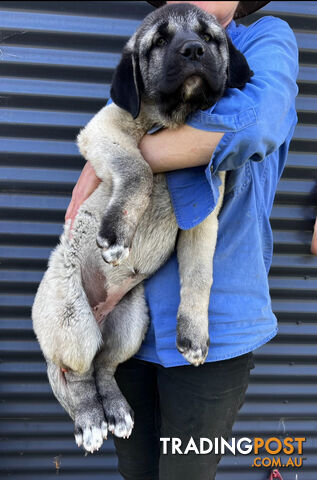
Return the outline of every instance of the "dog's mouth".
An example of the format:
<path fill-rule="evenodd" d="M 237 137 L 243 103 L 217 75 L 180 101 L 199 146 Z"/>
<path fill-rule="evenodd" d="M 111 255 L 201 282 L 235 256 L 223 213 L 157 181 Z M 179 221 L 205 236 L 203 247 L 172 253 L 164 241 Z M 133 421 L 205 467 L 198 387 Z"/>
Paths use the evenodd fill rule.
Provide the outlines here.
<path fill-rule="evenodd" d="M 215 104 L 220 97 L 221 91 L 217 89 L 218 85 L 210 79 L 210 75 L 207 76 L 202 70 L 192 69 L 190 71 L 184 72 L 181 79 L 181 74 L 176 75 L 173 73 L 164 85 L 160 92 L 160 102 L 165 115 L 170 115 L 175 111 L 179 112 L 180 108 L 183 109 L 182 112 L 186 112 L 186 116 L 199 109 L 204 110 Z M 175 81 L 175 76 L 178 81 Z"/>
<path fill-rule="evenodd" d="M 186 68 L 187 71 L 180 71 L 179 68 L 172 68 L 160 85 L 160 91 L 162 95 L 179 95 L 180 93 L 183 101 L 187 102 L 198 97 L 205 98 L 218 92 L 219 86 L 218 71 L 210 71 L 206 72 L 202 66 L 194 66 L 191 68 Z"/>
<path fill-rule="evenodd" d="M 211 106 L 217 96 L 217 92 L 213 89 L 208 80 L 204 75 L 196 74 L 196 73 L 189 76 L 183 81 L 179 91 L 182 99 L 183 103 L 188 104 L 194 104 L 196 108 L 205 109 Z"/>
<path fill-rule="evenodd" d="M 188 100 L 194 95 L 200 92 L 204 87 L 204 81 L 201 76 L 200 76 L 196 74 L 190 76 L 183 82 L 182 87 L 182 93 L 183 99 L 184 101 Z"/>

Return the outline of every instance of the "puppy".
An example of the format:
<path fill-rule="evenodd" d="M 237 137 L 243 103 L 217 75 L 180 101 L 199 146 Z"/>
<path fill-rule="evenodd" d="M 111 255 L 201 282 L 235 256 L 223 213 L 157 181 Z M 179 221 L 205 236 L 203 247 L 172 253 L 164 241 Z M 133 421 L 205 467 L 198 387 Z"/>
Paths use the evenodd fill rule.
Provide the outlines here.
<path fill-rule="evenodd" d="M 77 444 L 92 452 L 100 447 L 109 430 L 119 437 L 129 437 L 133 426 L 133 413 L 117 386 L 114 375 L 118 364 L 125 361 L 138 351 L 147 329 L 149 320 L 141 282 L 164 264 L 174 249 L 178 229 L 167 188 L 164 174 L 154 175 L 138 149 L 140 139 L 154 124 L 173 129 L 184 123 L 187 116 L 196 110 L 209 108 L 222 96 L 226 88 L 242 88 L 252 75 L 245 58 L 234 46 L 214 17 L 189 4 L 166 6 L 150 13 L 124 48 L 121 60 L 115 72 L 111 92 L 113 103 L 100 111 L 78 135 L 78 144 L 82 155 L 91 163 L 102 182 L 80 209 L 75 221 L 71 240 L 66 228 L 58 246 L 51 255 L 48 268 L 38 289 L 32 312 L 34 329 L 48 364 L 48 375 L 54 394 L 75 422 L 75 436 Z M 215 210 L 195 228 L 180 232 L 177 247 L 181 285 L 180 302 L 177 318 L 177 348 L 192 365 L 201 365 L 207 356 L 209 343 L 208 326 L 208 309 L 218 224 L 217 219 L 224 193 L 224 172 L 222 172 L 219 200 Z"/>

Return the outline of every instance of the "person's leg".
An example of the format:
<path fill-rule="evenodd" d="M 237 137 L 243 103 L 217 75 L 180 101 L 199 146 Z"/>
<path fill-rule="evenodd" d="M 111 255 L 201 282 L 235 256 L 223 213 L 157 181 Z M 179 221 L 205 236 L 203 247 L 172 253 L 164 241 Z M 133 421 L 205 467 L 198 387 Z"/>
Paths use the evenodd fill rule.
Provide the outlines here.
<path fill-rule="evenodd" d="M 243 402 L 248 383 L 250 370 L 253 366 L 252 353 L 220 362 L 212 362 L 196 367 L 192 365 L 168 368 L 158 367 L 158 383 L 160 402 L 161 424 L 160 437 L 181 439 L 181 450 L 183 453 L 192 436 L 199 449 L 199 441 L 202 437 L 210 439 L 213 443 L 216 437 L 230 438 L 232 428 L 238 412 Z M 198 454 L 191 450 L 188 454 L 172 454 L 171 441 L 167 445 L 167 454 L 163 454 L 161 441 L 161 450 L 159 472 L 159 480 L 191 480 L 195 478 L 202 480 L 214 480 L 220 456 L 213 453 L 203 454 Z"/>
<path fill-rule="evenodd" d="M 131 436 L 127 439 L 113 437 L 118 459 L 118 469 L 122 476 L 126 480 L 158 480 L 159 476 L 159 457 L 160 453 L 159 436 L 157 421 L 158 409 L 157 374 L 157 369 L 155 364 L 139 360 L 132 358 L 118 366 L 115 376 L 118 386 L 134 412 L 134 425 Z"/>

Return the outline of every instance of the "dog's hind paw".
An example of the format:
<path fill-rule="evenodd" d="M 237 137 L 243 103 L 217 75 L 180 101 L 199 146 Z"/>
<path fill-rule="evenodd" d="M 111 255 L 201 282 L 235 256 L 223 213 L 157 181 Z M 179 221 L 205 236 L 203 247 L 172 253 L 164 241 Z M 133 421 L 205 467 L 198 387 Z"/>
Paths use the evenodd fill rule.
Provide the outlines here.
<path fill-rule="evenodd" d="M 134 415 L 132 410 L 124 399 L 123 399 L 118 402 L 114 401 L 108 401 L 106 400 L 103 402 L 105 414 L 108 424 L 108 430 L 114 435 L 121 438 L 127 438 L 131 435 L 134 424 L 133 416 Z"/>
<path fill-rule="evenodd" d="M 88 416 L 83 415 L 83 416 L 75 419 L 75 432 L 74 430 L 76 444 L 80 447 L 83 446 L 84 449 L 89 452 L 92 453 L 99 450 L 103 443 L 103 440 L 107 438 L 108 430 L 107 424 L 105 420 L 100 421 L 96 421 L 92 416 L 91 420 Z"/>
<path fill-rule="evenodd" d="M 130 414 L 127 414 L 122 417 L 119 415 L 109 417 L 108 423 L 109 431 L 114 435 L 120 438 L 129 438 L 132 432 L 132 431 L 134 424 L 133 420 Z"/>
<path fill-rule="evenodd" d="M 91 453 L 99 450 L 103 443 L 103 440 L 107 438 L 108 431 L 106 422 L 102 422 L 101 427 L 91 426 L 87 426 L 82 429 L 78 427 L 75 431 L 75 437 L 76 443 L 79 447 L 83 446 L 85 450 Z"/>

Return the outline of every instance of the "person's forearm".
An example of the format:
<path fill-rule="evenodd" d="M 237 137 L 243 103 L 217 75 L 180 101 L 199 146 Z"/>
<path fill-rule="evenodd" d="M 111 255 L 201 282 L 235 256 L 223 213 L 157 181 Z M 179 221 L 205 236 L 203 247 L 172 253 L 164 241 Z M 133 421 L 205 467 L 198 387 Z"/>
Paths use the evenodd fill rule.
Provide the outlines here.
<path fill-rule="evenodd" d="M 187 125 L 184 125 L 175 130 L 164 129 L 152 135 L 145 135 L 142 139 L 139 146 L 142 154 L 151 167 L 154 173 L 157 173 L 208 164 L 213 152 L 224 134 L 223 132 L 209 132 L 193 128 Z"/>

